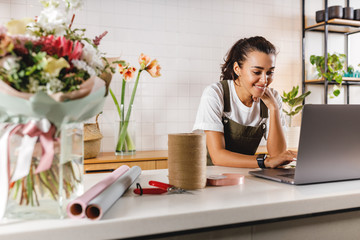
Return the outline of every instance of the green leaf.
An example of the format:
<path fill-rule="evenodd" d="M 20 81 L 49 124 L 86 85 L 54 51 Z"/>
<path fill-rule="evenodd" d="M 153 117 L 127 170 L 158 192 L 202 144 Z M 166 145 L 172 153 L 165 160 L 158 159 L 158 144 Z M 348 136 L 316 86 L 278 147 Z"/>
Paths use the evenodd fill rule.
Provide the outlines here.
<path fill-rule="evenodd" d="M 295 109 L 294 113 L 295 111 L 295 114 L 299 113 L 303 108 L 303 105 L 299 106 Z"/>
<path fill-rule="evenodd" d="M 289 112 L 284 109 L 283 108 L 283 112 L 287 115 L 289 115 Z"/>
<path fill-rule="evenodd" d="M 342 75 L 338 75 L 334 77 L 334 79 L 337 83 L 341 84 L 342 82 Z"/>
<path fill-rule="evenodd" d="M 336 96 L 338 96 L 340 94 L 340 90 L 338 89 L 334 91 L 333 90 L 333 94 Z"/>

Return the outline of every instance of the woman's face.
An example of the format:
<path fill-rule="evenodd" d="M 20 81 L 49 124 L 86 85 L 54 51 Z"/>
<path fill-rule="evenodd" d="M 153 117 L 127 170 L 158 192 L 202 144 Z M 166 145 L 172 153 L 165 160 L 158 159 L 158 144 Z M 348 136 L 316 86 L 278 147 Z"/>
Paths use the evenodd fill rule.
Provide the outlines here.
<path fill-rule="evenodd" d="M 257 51 L 253 51 L 247 54 L 247 59 L 243 63 L 241 68 L 235 63 L 234 69 L 235 73 L 239 76 L 240 86 L 244 87 L 251 97 L 259 98 L 265 93 L 265 88 L 271 84 L 273 80 L 273 76 L 275 68 L 275 54 L 268 54 L 261 52 Z"/>

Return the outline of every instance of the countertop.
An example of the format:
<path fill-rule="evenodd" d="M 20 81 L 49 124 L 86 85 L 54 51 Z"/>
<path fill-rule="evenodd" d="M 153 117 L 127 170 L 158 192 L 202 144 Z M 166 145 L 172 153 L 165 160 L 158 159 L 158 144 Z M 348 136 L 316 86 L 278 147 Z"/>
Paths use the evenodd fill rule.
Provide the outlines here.
<path fill-rule="evenodd" d="M 207 175 L 234 172 L 245 174 L 245 180 L 242 185 L 221 187 L 208 187 L 204 189 L 193 191 L 189 194 L 165 195 L 148 195 L 138 196 L 133 193 L 134 183 L 130 188 L 113 206 L 100 221 L 66 219 L 62 220 L 42 220 L 24 221 L 10 220 L 0 225 L 0 239 L 84 239 L 117 239 L 193 229 L 240 223 L 249 223 L 258 221 L 310 214 L 360 207 L 360 180 L 338 182 L 296 186 L 265 180 L 248 175 L 249 169 L 243 169 L 220 167 L 208 167 Z M 147 183 L 150 179 L 167 182 L 167 169 L 143 171 L 141 177 L 135 182 L 140 182 L 143 187 L 148 187 Z M 105 174 L 85 175 L 86 189 L 105 177 Z"/>

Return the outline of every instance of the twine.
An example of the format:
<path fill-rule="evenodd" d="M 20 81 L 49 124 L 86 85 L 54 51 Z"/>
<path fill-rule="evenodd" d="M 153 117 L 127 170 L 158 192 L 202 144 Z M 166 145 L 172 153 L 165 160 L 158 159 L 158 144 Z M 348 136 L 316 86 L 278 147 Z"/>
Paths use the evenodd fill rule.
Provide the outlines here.
<path fill-rule="evenodd" d="M 181 133 L 177 134 L 168 134 L 168 157 L 169 183 L 177 187 L 190 190 L 204 188 L 206 185 L 206 153 L 206 141 L 205 134 L 185 133 Z"/>

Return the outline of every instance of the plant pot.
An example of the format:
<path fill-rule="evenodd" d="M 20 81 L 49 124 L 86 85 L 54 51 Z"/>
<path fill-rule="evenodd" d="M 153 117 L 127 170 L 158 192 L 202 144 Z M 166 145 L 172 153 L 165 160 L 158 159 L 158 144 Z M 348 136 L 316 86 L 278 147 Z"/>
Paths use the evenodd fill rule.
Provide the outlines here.
<path fill-rule="evenodd" d="M 355 9 L 354 12 L 354 20 L 358 20 L 359 22 L 360 18 L 360 9 Z"/>
<path fill-rule="evenodd" d="M 343 18 L 343 10 L 342 6 L 338 5 L 334 6 L 332 6 L 328 8 L 328 19 L 339 18 Z"/>
<path fill-rule="evenodd" d="M 320 11 L 316 11 L 316 21 L 317 23 L 322 22 L 325 20 L 325 10 L 318 10 Z"/>
<path fill-rule="evenodd" d="M 288 127 L 286 134 L 286 139 L 288 149 L 289 148 L 298 148 L 300 133 L 300 128 L 299 126 L 297 127 Z"/>
<path fill-rule="evenodd" d="M 343 18 L 346 19 L 353 20 L 354 18 L 354 9 L 351 7 L 344 7 L 343 10 Z"/>
<path fill-rule="evenodd" d="M 68 124 L 62 129 L 59 137 L 54 144 L 54 155 L 51 166 L 48 170 L 43 171 L 39 173 L 35 173 L 40 161 L 41 153 L 41 147 L 39 141 L 36 145 L 32 157 L 30 171 L 26 176 L 10 184 L 5 218 L 28 219 L 63 218 L 66 216 L 66 205 L 72 200 L 83 194 L 83 128 L 82 124 Z M 17 135 L 12 137 L 10 145 L 10 172 L 13 172 L 16 166 L 18 153 L 22 138 Z"/>

